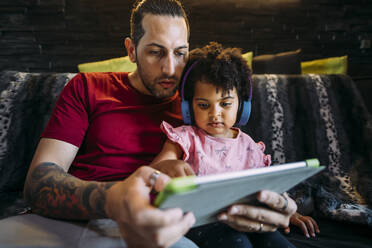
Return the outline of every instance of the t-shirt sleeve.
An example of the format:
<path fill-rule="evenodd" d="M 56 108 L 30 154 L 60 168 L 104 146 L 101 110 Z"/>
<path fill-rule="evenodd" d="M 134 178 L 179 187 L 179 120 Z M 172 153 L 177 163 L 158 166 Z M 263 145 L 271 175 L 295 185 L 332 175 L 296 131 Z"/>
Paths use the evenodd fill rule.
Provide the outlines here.
<path fill-rule="evenodd" d="M 51 138 L 67 142 L 76 146 L 80 147 L 83 141 L 88 125 L 88 111 L 89 107 L 86 88 L 87 86 L 82 75 L 78 74 L 68 82 L 62 91 L 57 101 L 47 125 L 42 134 L 41 137 L 46 138 Z"/>
<path fill-rule="evenodd" d="M 163 121 L 160 127 L 162 131 L 166 134 L 169 140 L 176 143 L 180 146 L 183 151 L 184 154 L 183 159 L 185 162 L 189 157 L 189 153 L 191 146 L 191 142 L 189 132 L 190 127 L 185 126 L 181 126 L 176 128 L 172 127 L 168 122 Z"/>

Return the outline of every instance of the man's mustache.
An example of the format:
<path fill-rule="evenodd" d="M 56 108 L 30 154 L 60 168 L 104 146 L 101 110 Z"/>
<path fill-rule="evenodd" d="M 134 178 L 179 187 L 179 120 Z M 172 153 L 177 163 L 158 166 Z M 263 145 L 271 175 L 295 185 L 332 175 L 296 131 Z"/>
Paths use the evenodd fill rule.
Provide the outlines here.
<path fill-rule="evenodd" d="M 174 75 L 172 76 L 167 75 L 163 75 L 159 77 L 156 79 L 157 82 L 167 80 L 174 81 L 178 82 L 179 78 L 178 77 Z"/>

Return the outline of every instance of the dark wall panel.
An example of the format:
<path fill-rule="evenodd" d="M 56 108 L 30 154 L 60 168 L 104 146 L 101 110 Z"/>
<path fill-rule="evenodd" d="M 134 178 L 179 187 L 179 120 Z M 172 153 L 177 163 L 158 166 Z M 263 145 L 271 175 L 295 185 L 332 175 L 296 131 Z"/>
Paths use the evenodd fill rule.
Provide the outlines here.
<path fill-rule="evenodd" d="M 368 0 L 221 0 L 206 0 L 202 1 L 186 0 L 183 3 L 189 15 L 191 27 L 190 48 L 204 45 L 212 39 L 228 46 L 242 47 L 243 51 L 253 51 L 255 55 L 280 52 L 302 48 L 303 52 L 302 60 L 308 60 L 333 56 L 349 55 L 349 74 L 356 76 L 371 75 L 372 67 L 372 1 Z M 126 55 L 123 43 L 125 38 L 129 33 L 129 17 L 133 1 L 120 0 L 3 0 L 0 3 L 0 70 L 6 69 L 28 71 L 64 71 L 75 72 L 79 63 L 106 59 Z"/>

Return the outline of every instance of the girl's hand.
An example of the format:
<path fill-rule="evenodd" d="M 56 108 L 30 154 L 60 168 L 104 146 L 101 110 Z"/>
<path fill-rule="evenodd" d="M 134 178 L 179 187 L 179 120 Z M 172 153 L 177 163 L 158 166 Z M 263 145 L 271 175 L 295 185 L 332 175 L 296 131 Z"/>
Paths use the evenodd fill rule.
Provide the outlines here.
<path fill-rule="evenodd" d="M 164 173 L 171 177 L 180 177 L 192 175 L 195 175 L 194 171 L 188 163 L 182 160 L 175 160 L 171 159 L 173 160 L 163 160 L 154 164 L 152 164 L 149 166 Z"/>
<path fill-rule="evenodd" d="M 315 231 L 316 233 L 320 233 L 320 232 L 319 228 L 316 222 L 312 217 L 308 216 L 304 216 L 296 212 L 290 219 L 290 224 L 294 225 L 300 228 L 306 237 L 309 238 L 310 236 L 315 237 Z M 288 234 L 290 232 L 290 228 L 288 227 L 283 230 Z"/>

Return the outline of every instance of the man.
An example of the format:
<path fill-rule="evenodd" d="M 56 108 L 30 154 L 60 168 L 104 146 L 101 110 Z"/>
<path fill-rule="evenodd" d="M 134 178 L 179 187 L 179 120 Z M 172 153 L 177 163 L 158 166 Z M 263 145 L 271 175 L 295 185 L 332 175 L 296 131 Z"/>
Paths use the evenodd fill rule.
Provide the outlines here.
<path fill-rule="evenodd" d="M 185 214 L 179 209 L 159 210 L 150 205 L 149 192 L 153 189 L 160 191 L 169 179 L 165 174 L 158 174 L 151 168 L 142 165 L 149 164 L 155 155 L 159 152 L 164 138 L 159 128 L 162 119 L 174 125 L 181 124 L 179 97 L 176 91 L 188 54 L 189 27 L 186 15 L 178 0 L 144 0 L 136 3 L 131 15 L 131 38 L 125 39 L 125 46 L 131 61 L 137 63 L 137 70 L 132 73 L 111 73 L 79 74 L 67 84 L 60 96 L 47 127 L 43 133 L 28 172 L 24 191 L 26 201 L 30 203 L 33 212 L 54 218 L 77 219 L 111 218 L 117 222 L 122 236 L 129 247 L 167 247 L 173 244 L 188 231 L 195 221 L 192 213 Z M 254 231 L 262 230 L 263 224 L 266 231 L 287 226 L 290 217 L 296 210 L 295 203 L 272 192 L 262 192 L 259 199 L 273 210 L 248 206 L 236 206 L 239 216 L 227 212 L 223 217 L 224 221 L 241 230 Z"/>

